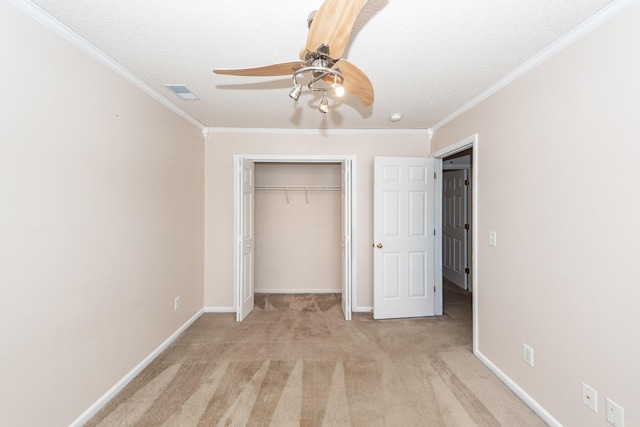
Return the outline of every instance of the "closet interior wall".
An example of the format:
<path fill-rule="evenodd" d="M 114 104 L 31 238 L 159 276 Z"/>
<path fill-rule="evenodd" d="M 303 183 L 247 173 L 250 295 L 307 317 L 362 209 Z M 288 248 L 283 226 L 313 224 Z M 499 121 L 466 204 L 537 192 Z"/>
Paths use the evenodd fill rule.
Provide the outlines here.
<path fill-rule="evenodd" d="M 341 243 L 342 223 L 341 164 L 325 163 L 255 163 L 255 263 L 254 267 L 255 289 L 256 293 L 341 293 Z"/>

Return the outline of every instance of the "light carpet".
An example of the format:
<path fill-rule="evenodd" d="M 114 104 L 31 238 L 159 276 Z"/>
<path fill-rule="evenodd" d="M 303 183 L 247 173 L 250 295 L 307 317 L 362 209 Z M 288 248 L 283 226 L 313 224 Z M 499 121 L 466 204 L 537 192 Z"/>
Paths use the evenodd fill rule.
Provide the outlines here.
<path fill-rule="evenodd" d="M 355 314 L 352 322 L 343 321 L 338 294 L 256 295 L 256 307 L 244 322 L 236 322 L 233 314 L 204 314 L 120 393 L 89 421 L 88 426 L 424 426 L 541 426 L 546 425 L 471 353 L 471 300 L 469 294 L 450 284 L 445 285 L 445 315 L 441 317 L 376 321 L 368 314 Z"/>

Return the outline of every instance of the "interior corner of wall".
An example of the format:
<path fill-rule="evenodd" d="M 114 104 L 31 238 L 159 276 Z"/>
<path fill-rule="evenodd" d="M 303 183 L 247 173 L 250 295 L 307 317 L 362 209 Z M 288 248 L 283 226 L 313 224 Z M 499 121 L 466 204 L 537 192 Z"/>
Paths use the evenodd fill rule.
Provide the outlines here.
<path fill-rule="evenodd" d="M 427 128 L 426 130 L 426 134 L 428 142 L 430 143 L 434 134 L 434 132 L 431 128 Z"/>

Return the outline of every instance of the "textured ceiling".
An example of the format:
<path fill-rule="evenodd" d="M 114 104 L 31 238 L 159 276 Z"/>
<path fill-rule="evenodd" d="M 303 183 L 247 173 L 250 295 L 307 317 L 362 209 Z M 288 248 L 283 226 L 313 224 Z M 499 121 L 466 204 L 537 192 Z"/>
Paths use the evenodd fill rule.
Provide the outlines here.
<path fill-rule="evenodd" d="M 318 113 L 319 96 L 305 90 L 297 103 L 287 97 L 292 81 L 287 77 L 260 78 L 217 75 L 211 71 L 215 68 L 235 68 L 259 66 L 296 59 L 307 38 L 307 15 L 321 5 L 322 0 L 192 0 L 186 3 L 167 0 L 31 0 L 37 5 L 203 124 L 210 127 L 310 129 L 319 128 L 370 129 L 423 129 L 431 127 L 609 4 L 613 0 L 369 0 L 358 18 L 344 57 L 368 74 L 375 91 L 375 103 L 364 108 L 354 96 L 347 95 L 339 100 L 331 99 L 329 114 Z M 165 88 L 164 84 L 185 84 L 199 97 L 199 101 L 182 101 Z M 388 116 L 399 112 L 404 116 L 400 122 L 392 123 Z"/>

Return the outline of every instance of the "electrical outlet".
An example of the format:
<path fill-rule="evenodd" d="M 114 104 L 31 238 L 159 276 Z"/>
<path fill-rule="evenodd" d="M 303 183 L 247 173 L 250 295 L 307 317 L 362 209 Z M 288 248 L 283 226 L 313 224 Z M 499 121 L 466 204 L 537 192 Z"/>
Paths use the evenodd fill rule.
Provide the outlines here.
<path fill-rule="evenodd" d="M 180 308 L 181 302 L 180 296 L 176 296 L 174 302 L 174 310 L 176 311 Z"/>
<path fill-rule="evenodd" d="M 526 344 L 523 343 L 523 360 L 532 367 L 534 367 L 534 351 L 531 347 Z"/>
<path fill-rule="evenodd" d="M 489 231 L 489 245 L 494 247 L 497 246 L 497 235 L 495 231 Z"/>
<path fill-rule="evenodd" d="M 607 421 L 616 427 L 624 427 L 624 409 L 620 406 L 611 400 L 612 399 L 606 398 L 607 414 Z"/>
<path fill-rule="evenodd" d="M 595 412 L 597 413 L 597 391 L 585 383 L 582 383 L 582 399 L 584 404 Z"/>

